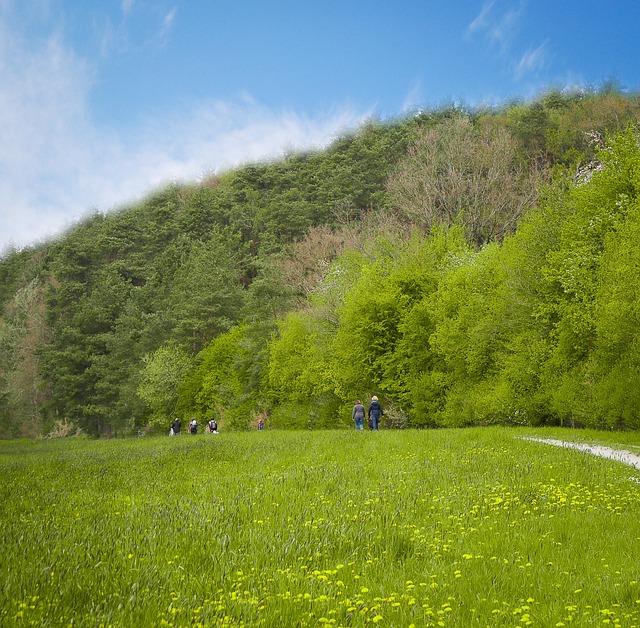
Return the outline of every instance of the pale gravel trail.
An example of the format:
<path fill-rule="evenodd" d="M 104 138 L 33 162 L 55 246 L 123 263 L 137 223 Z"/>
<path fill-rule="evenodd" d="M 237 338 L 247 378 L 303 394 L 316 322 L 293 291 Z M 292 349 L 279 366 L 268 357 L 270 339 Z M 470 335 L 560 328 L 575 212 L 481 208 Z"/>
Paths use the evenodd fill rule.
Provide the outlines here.
<path fill-rule="evenodd" d="M 556 446 L 576 449 L 590 453 L 597 456 L 612 459 L 634 467 L 640 470 L 640 456 L 632 453 L 626 450 L 619 450 L 604 446 L 583 444 L 553 439 L 529 437 L 525 437 L 525 440 L 540 442 Z"/>

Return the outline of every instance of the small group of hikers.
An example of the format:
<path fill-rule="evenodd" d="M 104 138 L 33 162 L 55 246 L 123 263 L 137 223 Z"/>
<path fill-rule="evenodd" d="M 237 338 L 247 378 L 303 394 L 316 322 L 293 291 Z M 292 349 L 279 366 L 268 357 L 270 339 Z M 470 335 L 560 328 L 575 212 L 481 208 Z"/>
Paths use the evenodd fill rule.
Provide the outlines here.
<path fill-rule="evenodd" d="M 373 396 L 367 410 L 360 400 L 357 400 L 353 408 L 352 417 L 355 422 L 355 426 L 356 430 L 363 430 L 365 416 L 368 417 L 368 426 L 370 430 L 378 430 L 380 421 L 384 413 L 377 396 Z M 180 419 L 176 417 L 171 424 L 169 436 L 175 436 L 180 435 L 182 425 Z M 207 422 L 207 428 L 210 434 L 218 434 L 218 422 L 213 418 Z M 199 426 L 197 421 L 194 417 L 188 425 L 188 432 L 193 435 L 197 435 Z M 260 418 L 257 426 L 259 431 L 264 429 L 264 420 Z"/>
<path fill-rule="evenodd" d="M 171 425 L 170 432 L 169 436 L 175 436 L 181 434 L 181 421 L 176 417 Z M 208 421 L 207 426 L 209 433 L 214 434 L 218 434 L 218 422 L 213 418 Z M 198 431 L 198 423 L 194 417 L 188 425 L 188 430 L 191 435 L 196 435 Z"/>
<path fill-rule="evenodd" d="M 368 426 L 370 430 L 378 430 L 379 424 L 384 412 L 377 396 L 373 396 L 367 410 L 358 398 L 352 412 L 352 418 L 355 423 L 355 430 L 364 430 L 364 420 L 366 415 L 368 418 Z"/>

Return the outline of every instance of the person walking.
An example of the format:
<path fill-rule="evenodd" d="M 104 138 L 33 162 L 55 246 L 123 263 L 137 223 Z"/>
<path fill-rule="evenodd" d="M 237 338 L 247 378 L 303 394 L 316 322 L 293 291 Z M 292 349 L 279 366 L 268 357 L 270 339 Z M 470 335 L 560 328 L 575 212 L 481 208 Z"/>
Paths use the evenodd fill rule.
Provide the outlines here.
<path fill-rule="evenodd" d="M 377 431 L 378 430 L 379 422 L 384 413 L 380 404 L 377 396 L 373 396 L 370 404 L 368 408 L 368 412 L 369 424 L 370 429 Z"/>
<path fill-rule="evenodd" d="M 180 419 L 176 417 L 172 423 L 173 435 L 180 435 L 181 429 L 181 424 Z"/>
<path fill-rule="evenodd" d="M 352 411 L 352 418 L 355 422 L 355 430 L 364 430 L 364 420 L 366 411 L 364 406 L 358 398 L 355 404 Z"/>

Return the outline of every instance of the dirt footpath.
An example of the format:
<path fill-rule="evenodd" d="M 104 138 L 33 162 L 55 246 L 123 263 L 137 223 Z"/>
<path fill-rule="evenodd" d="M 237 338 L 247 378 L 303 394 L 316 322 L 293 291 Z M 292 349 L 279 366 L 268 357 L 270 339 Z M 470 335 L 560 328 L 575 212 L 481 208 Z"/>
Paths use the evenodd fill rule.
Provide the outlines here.
<path fill-rule="evenodd" d="M 530 437 L 525 437 L 525 440 L 530 440 L 558 446 L 576 449 L 601 457 L 613 459 L 634 467 L 640 470 L 640 456 L 625 450 L 619 450 L 604 446 L 583 444 L 553 439 L 538 438 Z"/>

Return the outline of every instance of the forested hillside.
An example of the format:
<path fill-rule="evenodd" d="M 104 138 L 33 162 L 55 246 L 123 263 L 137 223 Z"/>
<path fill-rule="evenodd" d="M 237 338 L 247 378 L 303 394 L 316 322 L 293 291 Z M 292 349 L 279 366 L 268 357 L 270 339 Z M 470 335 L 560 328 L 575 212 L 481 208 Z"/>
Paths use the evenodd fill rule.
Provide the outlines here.
<path fill-rule="evenodd" d="M 287 155 L 271 163 L 251 164 L 189 184 L 170 185 L 119 211 L 93 214 L 58 240 L 7 253 L 0 261 L 0 437 L 75 433 L 114 435 L 157 429 L 167 432 L 171 416 L 204 419 L 214 414 L 225 429 L 246 429 L 261 416 L 271 428 L 339 427 L 349 425 L 352 402 L 377 393 L 387 410 L 387 425 L 567 424 L 640 429 L 640 149 L 638 96 L 605 89 L 575 93 L 551 92 L 535 101 L 474 110 L 454 108 L 425 111 L 390 122 L 373 121 L 321 151 Z"/>

